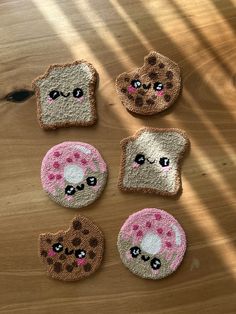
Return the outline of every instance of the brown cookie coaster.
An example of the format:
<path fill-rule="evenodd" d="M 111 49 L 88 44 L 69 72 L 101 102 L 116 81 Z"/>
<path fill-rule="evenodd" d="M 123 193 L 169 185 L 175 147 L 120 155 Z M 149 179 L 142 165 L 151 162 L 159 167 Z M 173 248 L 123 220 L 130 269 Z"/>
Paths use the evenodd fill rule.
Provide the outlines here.
<path fill-rule="evenodd" d="M 178 222 L 174 217 L 163 210 L 152 208 L 146 208 L 130 215 L 123 225 L 119 233 L 117 244 L 121 259 L 124 264 L 130 271 L 139 276 L 148 279 L 161 279 L 171 274 L 178 268 L 181 263 L 186 250 L 186 237 L 184 231 Z"/>
<path fill-rule="evenodd" d="M 88 277 L 98 269 L 102 261 L 104 249 L 104 237 L 101 231 L 92 221 L 80 215 L 78 217 L 74 218 L 69 229 L 65 231 L 59 231 L 55 234 L 51 233 L 45 233 L 40 235 L 39 240 L 39 254 L 49 276 L 56 279 L 67 281 L 72 281 L 79 280 L 85 277 Z"/>
<path fill-rule="evenodd" d="M 168 58 L 152 50 L 144 59 L 144 65 L 140 68 L 138 68 L 128 73 L 125 72 L 119 75 L 116 80 L 116 89 L 122 103 L 127 109 L 133 112 L 144 115 L 151 115 L 162 111 L 170 107 L 176 100 L 179 94 L 181 86 L 181 81 L 180 70 L 177 64 Z"/>
<path fill-rule="evenodd" d="M 176 195 L 181 186 L 180 161 L 183 157 L 185 152 L 190 144 L 189 140 L 185 132 L 178 129 L 141 128 L 134 136 L 126 138 L 121 141 L 122 153 L 121 167 L 118 185 L 121 190 L 128 191 L 139 191 L 147 193 L 155 193 L 161 195 Z"/>
<path fill-rule="evenodd" d="M 40 126 L 45 129 L 54 129 L 60 127 L 79 126 L 77 125 L 86 126 L 94 124 L 96 120 L 95 97 L 95 89 L 97 78 L 97 72 L 91 64 L 83 60 L 81 60 L 66 64 L 58 64 L 50 65 L 45 74 L 35 79 L 32 84 L 33 88 L 35 89 L 37 101 L 37 113 Z"/>
<path fill-rule="evenodd" d="M 63 142 L 53 147 L 48 151 L 43 159 L 41 169 L 41 179 L 43 188 L 53 200 L 63 206 L 73 208 L 80 208 L 88 205 L 95 201 L 101 194 L 105 186 L 107 178 L 107 167 L 105 162 L 97 149 L 89 144 L 81 142 Z"/>

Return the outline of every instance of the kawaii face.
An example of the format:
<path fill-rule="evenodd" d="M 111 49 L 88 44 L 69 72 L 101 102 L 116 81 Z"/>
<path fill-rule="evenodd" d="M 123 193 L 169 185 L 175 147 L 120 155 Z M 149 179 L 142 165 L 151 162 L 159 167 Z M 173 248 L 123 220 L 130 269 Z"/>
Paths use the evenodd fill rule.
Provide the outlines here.
<path fill-rule="evenodd" d="M 121 188 L 133 190 L 140 190 L 161 194 L 176 194 L 180 187 L 180 181 L 179 164 L 180 158 L 186 148 L 188 142 L 187 138 L 177 131 L 170 131 L 162 129 L 144 129 L 133 137 L 125 139 L 122 143 L 123 156 L 122 159 L 122 171 L 120 177 L 120 182 Z"/>
<path fill-rule="evenodd" d="M 97 269 L 101 262 L 104 248 L 104 240 L 101 231 L 90 221 L 84 217 L 80 216 L 74 219 L 70 227 L 67 231 L 61 231 L 55 234 L 49 233 L 40 235 L 40 256 L 46 267 L 47 271 L 51 277 L 62 280 L 77 280 L 90 275 Z"/>
<path fill-rule="evenodd" d="M 186 243 L 185 235 L 183 229 L 173 217 L 164 211 L 152 208 L 145 209 L 130 216 L 122 227 L 118 237 L 118 247 L 122 261 L 132 272 L 142 277 L 152 279 L 160 279 L 172 273 L 179 265 L 184 255 Z"/>
<path fill-rule="evenodd" d="M 174 62 L 163 56 L 155 52 L 151 52 L 145 59 L 144 66 L 128 73 L 122 73 L 117 79 L 116 85 L 118 94 L 120 97 L 123 104 L 131 111 L 142 114 L 153 114 L 161 111 L 169 107 L 174 102 L 178 95 L 180 90 L 180 72 L 178 67 Z"/>
<path fill-rule="evenodd" d="M 95 111 L 94 107 L 95 99 L 95 92 L 94 92 L 96 80 L 96 73 L 92 66 L 85 62 L 76 62 L 66 65 L 54 65 L 50 67 L 46 74 L 35 81 L 34 86 L 37 91 L 40 119 L 44 126 L 48 126 L 64 124 L 68 123 L 73 124 L 88 124 L 94 119 Z"/>
<path fill-rule="evenodd" d="M 97 199 L 100 195 L 105 185 L 107 176 L 107 168 L 105 163 L 98 151 L 92 146 L 88 144 L 79 142 L 65 142 L 53 147 L 46 155 L 42 163 L 41 173 L 42 183 L 44 188 L 51 198 L 62 205 L 67 207 L 78 208 L 88 205 Z"/>

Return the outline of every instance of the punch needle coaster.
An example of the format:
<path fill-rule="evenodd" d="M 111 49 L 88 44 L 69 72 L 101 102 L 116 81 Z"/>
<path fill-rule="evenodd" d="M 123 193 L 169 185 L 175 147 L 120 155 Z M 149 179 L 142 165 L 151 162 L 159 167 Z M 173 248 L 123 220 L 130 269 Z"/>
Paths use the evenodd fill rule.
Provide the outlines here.
<path fill-rule="evenodd" d="M 43 188 L 53 200 L 63 206 L 73 208 L 80 208 L 88 205 L 95 201 L 101 194 L 105 186 L 107 178 L 107 167 L 105 162 L 96 148 L 86 143 L 78 142 L 63 142 L 51 148 L 44 157 L 41 168 L 41 179 Z"/>
<path fill-rule="evenodd" d="M 186 250 L 186 241 L 185 232 L 174 217 L 163 210 L 152 208 L 147 208 L 133 214 L 126 220 L 121 229 L 118 236 L 118 240 L 117 244 L 121 259 L 124 265 L 134 274 L 143 278 L 150 279 L 161 279 L 173 273 L 179 266 L 182 260 Z"/>
<path fill-rule="evenodd" d="M 124 106 L 130 111 L 142 115 L 152 115 L 160 112 L 170 107 L 176 100 L 180 92 L 181 86 L 181 79 L 179 66 L 174 62 L 168 58 L 152 50 L 144 59 L 144 65 L 128 73 L 125 72 L 119 75 L 116 80 L 116 89 L 119 97 Z"/>
<path fill-rule="evenodd" d="M 190 144 L 187 136 L 183 130 L 175 129 L 141 128 L 134 136 L 125 138 L 121 142 L 122 153 L 119 180 L 118 185 L 121 190 L 134 192 L 138 191 L 146 193 L 153 193 L 166 196 L 176 195 L 181 187 L 180 161 L 183 157 L 185 152 Z"/>
<path fill-rule="evenodd" d="M 67 281 L 72 281 L 79 280 L 92 274 L 98 269 L 102 261 L 104 249 L 104 237 L 100 229 L 91 221 L 89 219 L 80 215 L 72 220 L 71 225 L 67 231 L 60 231 L 54 234 L 52 233 L 45 233 L 40 235 L 39 240 L 39 254 L 49 276 L 56 279 Z"/>
<path fill-rule="evenodd" d="M 36 93 L 37 105 L 37 114 L 40 126 L 45 129 L 54 129 L 59 127 L 78 126 L 88 126 L 94 124 L 96 121 L 95 96 L 95 89 L 97 78 L 97 72 L 91 64 L 83 60 L 82 60 L 71 63 L 50 65 L 45 74 L 37 78 L 33 81 L 32 85 Z"/>

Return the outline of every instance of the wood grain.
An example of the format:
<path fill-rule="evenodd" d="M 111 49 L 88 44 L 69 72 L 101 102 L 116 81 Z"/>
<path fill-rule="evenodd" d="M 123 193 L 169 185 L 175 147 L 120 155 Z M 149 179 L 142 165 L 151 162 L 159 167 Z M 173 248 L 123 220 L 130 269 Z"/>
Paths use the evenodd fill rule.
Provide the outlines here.
<path fill-rule="evenodd" d="M 115 0 L 58 1 L 54 0 L 0 0 L 1 41 L 0 58 L 1 71 L 0 80 L 0 132 L 1 202 L 0 255 L 0 313 L 145 313 L 161 313 L 166 314 L 181 313 L 236 313 L 235 197 L 235 89 L 236 82 L 235 67 L 235 0 L 214 1 L 162 0 L 157 1 Z M 66 228 L 78 211 L 64 208 L 52 202 L 42 190 L 39 173 L 42 158 L 50 147 L 65 140 L 79 140 L 94 144 L 103 154 L 109 166 L 109 183 L 100 200 L 79 212 L 94 220 L 104 231 L 106 239 L 106 251 L 103 265 L 100 271 L 86 280 L 75 283 L 64 283 L 46 278 L 37 255 L 37 240 L 39 233 Z M 142 126 L 183 128 L 191 139 L 191 150 L 183 165 L 183 194 L 178 198 L 169 198 L 131 193 L 123 193 L 117 189 L 117 177 L 119 169 L 120 153 L 119 140 L 132 134 Z M 36 102 L 34 96 L 19 104 L 5 100 L 6 95 L 16 90 L 31 89 L 31 80 L 43 73 L 49 64 L 69 62 L 83 57 L 93 64 L 101 76 L 97 93 L 99 121 L 95 127 L 61 129 L 54 131 L 44 131 L 39 128 L 36 118 Z M 130 213 L 145 207 L 158 207 L 166 210 L 175 216 L 186 230 L 188 241 L 188 250 L 182 266 L 175 274 L 161 281 L 147 281 L 134 276 L 121 264 L 116 247 L 117 234 L 123 222 Z M 128 113 L 117 98 L 114 86 L 116 75 L 142 65 L 144 57 L 150 49 L 154 49 L 174 60 L 181 66 L 183 77 L 183 93 L 172 109 L 152 117 L 135 116 Z"/>

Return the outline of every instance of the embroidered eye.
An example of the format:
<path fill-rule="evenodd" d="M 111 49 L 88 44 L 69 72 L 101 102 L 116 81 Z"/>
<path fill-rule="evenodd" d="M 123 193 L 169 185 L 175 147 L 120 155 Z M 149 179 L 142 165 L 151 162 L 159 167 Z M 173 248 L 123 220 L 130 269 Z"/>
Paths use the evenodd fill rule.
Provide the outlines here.
<path fill-rule="evenodd" d="M 140 165 L 143 165 L 145 161 L 145 156 L 142 154 L 137 154 L 134 161 Z"/>
<path fill-rule="evenodd" d="M 162 167 L 166 167 L 169 166 L 170 162 L 170 160 L 166 157 L 162 157 L 161 159 L 160 157 L 159 163 Z"/>
<path fill-rule="evenodd" d="M 77 249 L 79 250 L 75 250 L 75 257 L 80 259 L 85 258 L 86 254 L 86 251 L 81 249 Z"/>
<path fill-rule="evenodd" d="M 63 251 L 63 245 L 60 243 L 55 243 L 55 245 L 54 243 L 52 247 L 54 252 L 58 253 L 62 251 Z"/>
<path fill-rule="evenodd" d="M 133 258 L 137 258 L 140 253 L 141 255 L 141 249 L 139 247 L 135 246 L 135 247 L 130 248 L 130 253 Z"/>
<path fill-rule="evenodd" d="M 52 90 L 51 92 L 50 90 L 49 97 L 52 98 L 54 100 L 60 96 L 60 92 L 56 90 Z"/>
<path fill-rule="evenodd" d="M 70 185 L 69 185 L 67 186 L 66 186 L 65 190 L 65 194 L 70 195 L 68 196 L 73 195 L 74 195 L 76 191 L 74 187 Z"/>
<path fill-rule="evenodd" d="M 83 90 L 80 88 L 75 88 L 73 91 L 73 96 L 76 98 L 81 98 L 83 95 Z"/>
<path fill-rule="evenodd" d="M 161 266 L 161 261 L 157 258 L 153 258 L 150 263 L 151 266 L 153 270 L 156 270 L 160 268 Z"/>
<path fill-rule="evenodd" d="M 155 82 L 153 86 L 153 88 L 155 91 L 159 91 L 163 90 L 164 86 L 161 82 Z"/>
<path fill-rule="evenodd" d="M 95 186 L 97 183 L 97 179 L 94 177 L 88 177 L 86 180 L 88 185 L 91 186 Z"/>
<path fill-rule="evenodd" d="M 136 88 L 140 88 L 142 84 L 141 83 L 139 80 L 132 80 L 131 83 L 132 87 Z"/>

